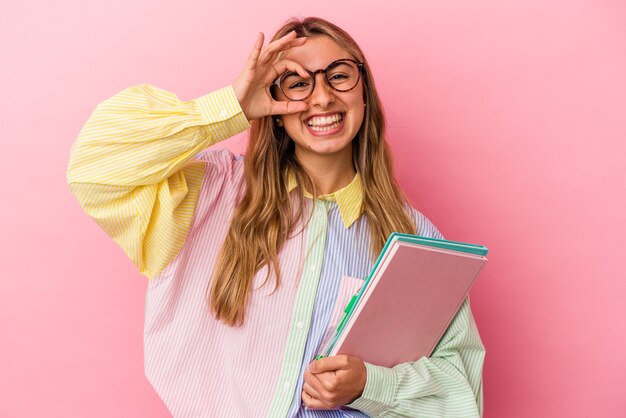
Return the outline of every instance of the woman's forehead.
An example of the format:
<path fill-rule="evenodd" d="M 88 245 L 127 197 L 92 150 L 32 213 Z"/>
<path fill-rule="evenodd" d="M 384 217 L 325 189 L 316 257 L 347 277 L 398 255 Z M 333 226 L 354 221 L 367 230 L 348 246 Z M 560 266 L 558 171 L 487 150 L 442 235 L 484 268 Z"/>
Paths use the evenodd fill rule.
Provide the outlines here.
<path fill-rule="evenodd" d="M 317 36 L 313 37 L 308 37 L 306 42 L 302 45 L 286 51 L 283 57 L 298 63 L 307 69 L 313 71 L 324 68 L 335 60 L 348 58 L 353 60 L 353 56 L 346 50 L 338 45 L 337 43 L 327 36 Z"/>

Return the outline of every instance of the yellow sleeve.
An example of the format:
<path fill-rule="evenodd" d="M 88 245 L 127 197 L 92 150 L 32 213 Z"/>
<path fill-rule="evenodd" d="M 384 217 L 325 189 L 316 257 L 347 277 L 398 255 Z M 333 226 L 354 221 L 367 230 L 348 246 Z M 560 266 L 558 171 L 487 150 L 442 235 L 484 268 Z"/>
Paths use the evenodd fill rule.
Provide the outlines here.
<path fill-rule="evenodd" d="M 238 103 L 231 86 L 216 91 L 191 101 L 181 102 L 175 94 L 147 84 L 128 88 L 99 104 L 82 129 L 71 151 L 67 172 L 67 181 L 71 190 L 85 211 L 124 251 L 146 277 L 154 278 L 173 260 L 182 248 L 191 226 L 207 163 L 192 158 L 212 144 L 232 136 L 248 128 L 249 124 Z"/>

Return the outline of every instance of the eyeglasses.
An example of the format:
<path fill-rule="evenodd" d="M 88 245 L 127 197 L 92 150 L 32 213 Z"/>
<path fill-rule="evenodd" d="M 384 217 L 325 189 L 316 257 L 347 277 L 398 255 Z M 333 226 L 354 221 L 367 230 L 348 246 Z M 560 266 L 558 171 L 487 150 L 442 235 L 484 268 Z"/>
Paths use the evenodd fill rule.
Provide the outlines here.
<path fill-rule="evenodd" d="M 306 78 L 294 72 L 285 72 L 271 84 L 277 86 L 286 98 L 292 101 L 301 101 L 307 99 L 312 93 L 315 87 L 315 80 L 318 73 L 323 73 L 329 86 L 335 90 L 341 92 L 346 92 L 355 88 L 359 82 L 363 68 L 363 63 L 350 59 L 340 59 L 329 64 L 325 69 L 321 69 L 314 72 L 306 70 L 310 77 Z"/>

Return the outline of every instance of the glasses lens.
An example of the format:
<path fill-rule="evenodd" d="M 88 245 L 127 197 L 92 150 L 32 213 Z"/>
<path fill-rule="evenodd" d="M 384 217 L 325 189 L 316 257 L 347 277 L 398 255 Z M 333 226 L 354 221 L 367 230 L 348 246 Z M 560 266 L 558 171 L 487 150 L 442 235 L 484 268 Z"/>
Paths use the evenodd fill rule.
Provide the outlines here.
<path fill-rule="evenodd" d="M 341 61 L 331 64 L 326 71 L 326 77 L 330 85 L 335 89 L 339 91 L 346 91 L 355 87 L 359 78 L 359 74 L 358 67 L 353 63 L 349 61 Z"/>
<path fill-rule="evenodd" d="M 307 97 L 311 91 L 312 83 L 312 78 L 304 78 L 296 73 L 288 73 L 283 76 L 281 80 L 280 85 L 282 92 L 286 95 L 288 99 L 293 100 L 301 100 Z"/>

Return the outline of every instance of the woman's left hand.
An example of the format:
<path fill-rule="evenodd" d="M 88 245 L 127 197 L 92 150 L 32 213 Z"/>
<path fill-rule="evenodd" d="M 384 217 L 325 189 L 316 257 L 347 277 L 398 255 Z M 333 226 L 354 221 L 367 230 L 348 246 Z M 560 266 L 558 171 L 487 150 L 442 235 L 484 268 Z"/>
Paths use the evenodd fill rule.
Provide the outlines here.
<path fill-rule="evenodd" d="M 312 361 L 304 374 L 304 383 L 302 397 L 305 406 L 311 409 L 335 409 L 351 402 L 361 396 L 365 386 L 367 375 L 365 364 L 359 357 L 339 355 Z"/>

